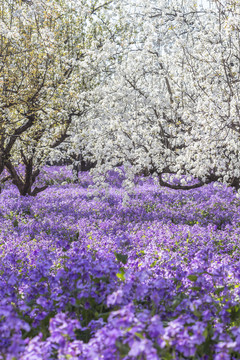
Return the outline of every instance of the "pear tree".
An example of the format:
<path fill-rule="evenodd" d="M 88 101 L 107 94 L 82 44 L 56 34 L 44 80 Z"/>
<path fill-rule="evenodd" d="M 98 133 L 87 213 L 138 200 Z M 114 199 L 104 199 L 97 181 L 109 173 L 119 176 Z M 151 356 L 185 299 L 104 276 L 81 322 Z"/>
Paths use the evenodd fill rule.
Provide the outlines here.
<path fill-rule="evenodd" d="M 185 2 L 176 0 L 170 1 L 151 0 L 137 3 L 132 21 L 138 30 L 136 40 L 131 49 L 125 52 L 116 72 L 116 76 L 98 90 L 102 92 L 102 99 L 91 115 L 90 121 L 92 128 L 85 145 L 93 151 L 99 167 L 103 173 L 119 164 L 123 164 L 130 180 L 138 173 L 155 174 L 162 186 L 186 190 L 199 187 L 213 181 L 221 181 L 233 186 L 237 189 L 240 187 L 239 138 L 240 129 L 239 118 L 239 82 L 240 66 L 239 49 L 240 3 L 234 0 L 228 0 L 223 3 L 219 1 L 198 2 L 190 0 Z M 171 174 L 179 175 L 179 181 L 171 182 Z M 192 177 L 196 178 L 194 182 L 184 183 Z"/>
<path fill-rule="evenodd" d="M 80 122 L 86 113 L 90 104 L 94 100 L 93 89 L 99 83 L 103 59 L 108 57 L 108 53 L 104 47 L 105 42 L 114 42 L 114 37 L 107 25 L 105 19 L 101 15 L 111 7 L 113 1 L 109 0 L 104 1 L 98 0 L 88 1 L 54 0 L 46 1 L 42 0 L 26 1 L 0 0 L 0 109 L 0 174 L 5 170 L 19 190 L 21 195 L 34 195 L 43 190 L 46 186 L 32 188 L 42 166 L 46 160 L 71 134 L 73 121 Z M 108 38 L 104 37 L 108 30 Z"/>

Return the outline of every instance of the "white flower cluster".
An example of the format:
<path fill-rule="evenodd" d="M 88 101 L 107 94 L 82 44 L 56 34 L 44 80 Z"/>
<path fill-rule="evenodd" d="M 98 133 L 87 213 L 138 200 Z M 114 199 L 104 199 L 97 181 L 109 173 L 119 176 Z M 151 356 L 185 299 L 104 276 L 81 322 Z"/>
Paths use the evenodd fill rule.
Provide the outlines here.
<path fill-rule="evenodd" d="M 232 0 L 227 0 L 223 5 L 219 2 L 203 2 L 196 5 L 196 1 L 189 0 L 185 2 L 175 1 L 140 1 L 134 5 L 134 14 L 131 19 L 131 23 L 136 24 L 135 33 L 135 42 L 131 42 L 128 47 L 122 50 L 121 60 L 115 65 L 114 74 L 96 89 L 100 101 L 89 111 L 88 130 L 85 136 L 84 147 L 87 153 L 92 153 L 103 171 L 120 164 L 131 164 L 131 171 L 135 173 L 146 171 L 153 173 L 171 172 L 187 174 L 191 174 L 203 180 L 213 178 L 230 183 L 240 175 L 239 143 L 240 139 L 239 105 L 240 87 L 239 33 L 240 25 L 240 4 Z"/>

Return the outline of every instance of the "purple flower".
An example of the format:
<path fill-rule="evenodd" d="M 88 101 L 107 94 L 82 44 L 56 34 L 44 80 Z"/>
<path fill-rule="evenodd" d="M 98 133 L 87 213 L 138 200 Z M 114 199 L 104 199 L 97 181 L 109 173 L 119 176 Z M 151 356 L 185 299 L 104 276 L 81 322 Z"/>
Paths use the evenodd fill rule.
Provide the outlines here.
<path fill-rule="evenodd" d="M 213 359 L 216 360 L 229 360 L 231 359 L 230 355 L 224 352 L 220 353 L 219 353 L 215 355 L 214 355 Z"/>
<path fill-rule="evenodd" d="M 157 315 L 155 315 L 155 316 L 151 318 L 150 325 L 149 324 L 148 329 L 149 335 L 153 338 L 155 338 L 159 336 L 164 334 L 164 328 L 162 322 L 160 321 L 160 317 Z"/>
<path fill-rule="evenodd" d="M 150 340 L 146 339 L 138 339 L 140 340 L 136 340 L 132 343 L 130 351 L 129 350 L 128 356 L 132 356 L 135 358 L 140 355 L 143 354 L 145 355 L 147 360 L 157 360 L 159 359 L 157 355 L 156 349 L 153 348 L 152 343 Z"/>
<path fill-rule="evenodd" d="M 116 305 L 118 305 L 122 303 L 123 297 L 123 293 L 122 289 L 118 289 L 118 290 L 114 292 L 110 295 L 108 295 L 107 300 L 107 306 Z"/>

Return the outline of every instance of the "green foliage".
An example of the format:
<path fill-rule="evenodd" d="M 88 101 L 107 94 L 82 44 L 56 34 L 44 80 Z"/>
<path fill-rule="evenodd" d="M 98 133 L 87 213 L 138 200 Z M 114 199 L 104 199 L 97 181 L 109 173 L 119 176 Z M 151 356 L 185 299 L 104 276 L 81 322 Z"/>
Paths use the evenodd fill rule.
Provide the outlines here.
<path fill-rule="evenodd" d="M 117 274 L 116 273 L 117 278 L 121 280 L 121 281 L 125 281 L 125 270 L 122 266 Z"/>
<path fill-rule="evenodd" d="M 127 254 L 123 254 L 115 252 L 114 253 L 115 255 L 117 260 L 125 265 L 125 263 L 126 265 L 128 260 L 128 256 Z"/>
<path fill-rule="evenodd" d="M 187 276 L 187 278 L 191 281 L 195 282 L 198 278 L 198 276 L 196 275 L 192 275 L 194 274 Z"/>

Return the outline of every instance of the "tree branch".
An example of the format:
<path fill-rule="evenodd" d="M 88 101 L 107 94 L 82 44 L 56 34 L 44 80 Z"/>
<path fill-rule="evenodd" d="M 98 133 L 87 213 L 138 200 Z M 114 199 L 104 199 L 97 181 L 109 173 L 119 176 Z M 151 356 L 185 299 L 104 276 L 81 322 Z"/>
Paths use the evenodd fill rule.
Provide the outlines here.
<path fill-rule="evenodd" d="M 28 119 L 26 123 L 25 123 L 21 126 L 16 129 L 12 135 L 11 135 L 7 145 L 4 151 L 5 154 L 9 154 L 13 146 L 17 139 L 17 137 L 30 128 L 34 123 L 35 118 L 34 115 L 27 115 L 26 118 Z"/>
<path fill-rule="evenodd" d="M 39 193 L 43 191 L 48 188 L 48 185 L 45 185 L 39 188 L 39 187 L 34 188 L 34 189 L 31 193 L 30 195 L 33 196 L 35 196 Z"/>
<path fill-rule="evenodd" d="M 162 179 L 162 175 L 164 174 L 160 174 L 159 177 L 159 182 L 160 186 L 166 187 L 177 190 L 189 190 L 201 187 L 206 184 L 200 180 L 199 179 L 199 183 L 192 185 L 173 185 L 166 182 Z"/>

